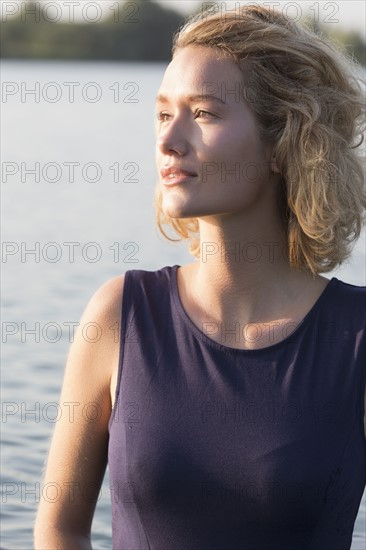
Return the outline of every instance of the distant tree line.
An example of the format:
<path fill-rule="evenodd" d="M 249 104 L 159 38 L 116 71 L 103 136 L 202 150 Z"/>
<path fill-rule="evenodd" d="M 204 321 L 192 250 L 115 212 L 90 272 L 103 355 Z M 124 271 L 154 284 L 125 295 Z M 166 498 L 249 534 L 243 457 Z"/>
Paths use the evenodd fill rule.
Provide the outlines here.
<path fill-rule="evenodd" d="M 361 35 L 354 31 L 347 31 L 340 28 L 327 26 L 316 23 L 313 19 L 306 17 L 303 22 L 309 28 L 316 33 L 328 38 L 337 43 L 349 53 L 350 53 L 355 60 L 362 65 L 366 67 L 366 44 Z"/>
<path fill-rule="evenodd" d="M 134 0 L 130 2 L 121 2 L 121 9 L 112 11 L 109 17 L 97 22 L 50 22 L 42 13 L 42 6 L 40 2 L 28 2 L 24 11 L 2 22 L 1 43 L 1 57 L 6 58 L 74 59 L 87 60 L 166 60 L 170 58 L 173 34 L 184 21 L 184 17 L 172 9 L 168 9 L 154 2 L 145 0 Z"/>
<path fill-rule="evenodd" d="M 97 22 L 52 22 L 44 16 L 42 4 L 38 1 L 23 2 L 23 11 L 1 23 L 1 58 L 12 58 L 67 59 L 153 61 L 165 61 L 170 59 L 173 33 L 184 23 L 184 17 L 172 8 L 163 7 L 151 0 L 120 0 L 119 5 L 116 1 L 109 16 Z M 360 64 L 366 66 L 366 45 L 362 37 L 357 32 L 347 32 L 336 28 L 331 31 L 308 20 L 307 23 L 315 32 L 319 32 L 344 45 Z"/>

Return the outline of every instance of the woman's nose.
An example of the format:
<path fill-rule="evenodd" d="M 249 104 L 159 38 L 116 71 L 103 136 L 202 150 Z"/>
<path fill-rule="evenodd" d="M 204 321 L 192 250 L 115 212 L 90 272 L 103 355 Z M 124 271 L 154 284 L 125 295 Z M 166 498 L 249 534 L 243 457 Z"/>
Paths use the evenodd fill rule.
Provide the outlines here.
<path fill-rule="evenodd" d="M 174 118 L 174 119 L 164 124 L 158 132 L 157 142 L 157 146 L 160 152 L 165 155 L 172 155 L 176 154 L 180 156 L 184 155 L 188 152 L 189 144 L 187 138 L 187 134 L 188 130 L 184 122 L 177 117 Z"/>

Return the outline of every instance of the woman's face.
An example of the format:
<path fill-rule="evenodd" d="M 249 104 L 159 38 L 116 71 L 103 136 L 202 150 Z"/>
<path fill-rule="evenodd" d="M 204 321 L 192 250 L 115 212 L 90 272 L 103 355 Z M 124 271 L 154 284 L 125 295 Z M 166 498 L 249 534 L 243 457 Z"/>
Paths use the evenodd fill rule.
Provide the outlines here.
<path fill-rule="evenodd" d="M 276 169 L 271 161 L 271 148 L 260 141 L 259 132 L 255 118 L 249 107 L 242 98 L 242 74 L 232 59 L 212 48 L 197 46 L 188 46 L 178 51 L 166 71 L 157 96 L 156 110 L 157 114 L 157 135 L 156 158 L 163 198 L 162 207 L 164 212 L 173 218 L 196 217 L 243 212 L 264 200 L 273 200 L 273 185 L 270 179 Z"/>

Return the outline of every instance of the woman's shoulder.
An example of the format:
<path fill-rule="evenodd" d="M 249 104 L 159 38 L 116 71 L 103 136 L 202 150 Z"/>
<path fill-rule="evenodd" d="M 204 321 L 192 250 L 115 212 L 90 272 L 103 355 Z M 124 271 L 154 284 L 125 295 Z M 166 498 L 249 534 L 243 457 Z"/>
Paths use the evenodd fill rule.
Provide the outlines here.
<path fill-rule="evenodd" d="M 165 266 L 155 270 L 141 269 L 130 269 L 119 275 L 109 279 L 100 286 L 97 289 L 91 297 L 85 309 L 85 313 L 101 320 L 111 321 L 115 320 L 119 320 L 122 304 L 125 286 L 129 283 L 129 288 L 132 292 L 131 280 L 134 280 L 136 285 L 143 285 L 151 283 L 153 280 L 157 284 L 165 284 L 167 280 L 176 266 Z"/>
<path fill-rule="evenodd" d="M 91 299 L 96 306 L 107 305 L 111 305 L 117 299 L 121 298 L 121 294 L 123 291 L 126 276 L 126 272 L 119 275 L 111 278 L 107 280 L 102 284 L 98 287 L 92 296 Z"/>
<path fill-rule="evenodd" d="M 342 307 L 347 307 L 359 309 L 363 312 L 364 316 L 366 316 L 366 286 L 362 286 L 353 284 L 334 277 L 334 285 L 336 289 L 337 295 L 337 303 Z"/>
<path fill-rule="evenodd" d="M 329 293 L 328 298 L 328 306 L 326 310 L 327 314 L 332 321 L 340 330 L 344 332 L 346 338 L 349 333 L 349 331 L 363 335 L 362 339 L 366 339 L 366 286 L 359 286 L 339 279 L 335 277 L 332 279 L 333 285 L 333 293 Z"/>
<path fill-rule="evenodd" d="M 109 279 L 100 286 L 96 290 L 91 297 L 83 314 L 87 314 L 100 321 L 104 320 L 109 321 L 111 317 L 119 316 L 122 303 L 123 292 L 125 281 L 125 274 L 121 274 Z"/>
<path fill-rule="evenodd" d="M 365 296 L 366 294 L 366 286 L 362 285 L 358 285 L 344 281 L 335 277 L 336 281 L 337 281 L 339 286 L 342 290 L 342 291 L 347 293 L 351 295 Z"/>

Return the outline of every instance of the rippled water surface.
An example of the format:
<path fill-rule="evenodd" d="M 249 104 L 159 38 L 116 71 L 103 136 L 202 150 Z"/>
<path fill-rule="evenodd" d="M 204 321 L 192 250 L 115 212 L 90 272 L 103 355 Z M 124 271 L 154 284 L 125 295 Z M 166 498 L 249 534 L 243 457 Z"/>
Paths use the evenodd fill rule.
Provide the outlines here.
<path fill-rule="evenodd" d="M 159 237 L 155 229 L 152 205 L 156 176 L 154 164 L 154 97 L 164 70 L 165 64 L 29 62 L 2 62 L 2 80 L 15 83 L 14 93 L 2 107 L 2 161 L 8 163 L 2 194 L 3 210 L 3 241 L 7 243 L 6 260 L 3 255 L 3 301 L 2 318 L 6 325 L 3 347 L 2 396 L 3 401 L 1 470 L 3 478 L 2 527 L 2 550 L 32 548 L 32 530 L 40 489 L 40 481 L 55 417 L 73 323 L 77 323 L 90 296 L 106 280 L 129 269 L 158 269 L 165 265 L 183 264 L 192 260 L 182 245 L 173 245 Z M 111 548 L 111 509 L 106 475 L 93 524 L 93 545 L 100 550 Z M 357 285 L 366 285 L 365 258 L 365 233 L 355 247 L 351 261 L 341 269 L 328 274 Z M 366 548 L 365 524 L 366 510 L 364 496 L 354 530 L 353 550 Z M 70 101 L 68 82 L 76 82 L 74 103 Z M 71 163 L 76 163 L 74 174 L 71 178 Z M 36 181 L 37 170 L 39 162 L 40 181 Z M 60 100 L 52 101 L 61 90 Z M 27 93 L 32 87 L 37 95 Z M 92 101 L 101 92 L 99 101 Z"/>

